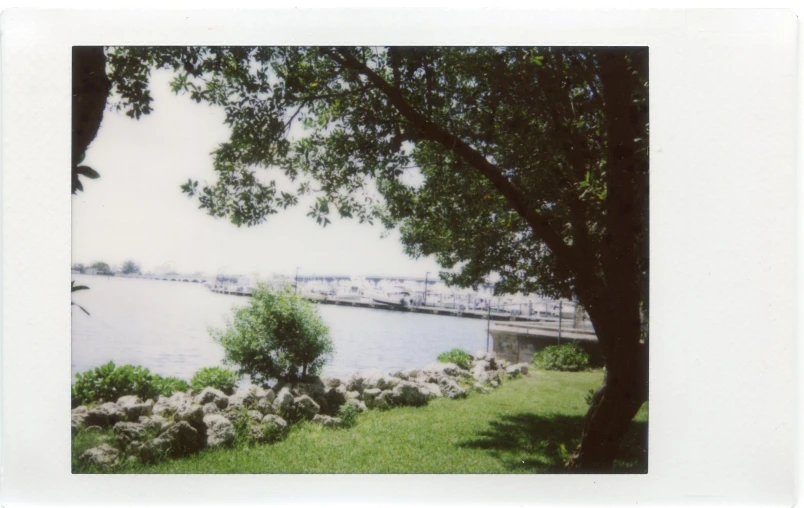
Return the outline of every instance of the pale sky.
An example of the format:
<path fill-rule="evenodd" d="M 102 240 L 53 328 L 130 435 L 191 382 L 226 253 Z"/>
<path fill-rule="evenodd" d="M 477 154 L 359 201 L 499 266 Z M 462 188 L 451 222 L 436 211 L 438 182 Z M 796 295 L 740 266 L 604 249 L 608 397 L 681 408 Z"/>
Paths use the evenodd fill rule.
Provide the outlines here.
<path fill-rule="evenodd" d="M 298 206 L 271 216 L 260 226 L 238 228 L 226 219 L 216 219 L 199 210 L 197 200 L 186 198 L 179 186 L 190 178 L 202 182 L 214 182 L 211 152 L 228 137 L 228 129 L 223 123 L 223 111 L 204 104 L 197 104 L 185 96 L 174 96 L 167 86 L 171 73 L 160 71 L 152 73 L 151 86 L 154 112 L 136 121 L 118 112 L 106 111 L 97 137 L 90 146 L 84 163 L 101 173 L 98 180 L 81 179 L 85 190 L 72 198 L 73 261 L 88 264 L 99 260 L 116 266 L 129 259 L 138 262 L 144 271 L 176 270 L 181 273 L 195 272 L 269 275 L 273 273 L 293 274 L 298 266 L 300 273 L 342 273 L 356 275 L 392 275 L 423 276 L 428 271 L 435 275 L 440 268 L 432 258 L 413 260 L 403 253 L 398 232 L 381 239 L 382 228 L 335 216 L 325 229 L 306 216 L 309 203 L 301 200 Z M 280 170 L 271 170 L 271 178 L 281 176 Z"/>

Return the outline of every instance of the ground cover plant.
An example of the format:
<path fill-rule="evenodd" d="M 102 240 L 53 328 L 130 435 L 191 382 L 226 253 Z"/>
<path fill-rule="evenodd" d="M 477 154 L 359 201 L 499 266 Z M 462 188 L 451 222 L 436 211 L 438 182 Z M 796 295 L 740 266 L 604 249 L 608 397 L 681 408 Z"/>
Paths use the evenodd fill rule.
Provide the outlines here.
<path fill-rule="evenodd" d="M 473 357 L 468 353 L 460 349 L 456 348 L 437 356 L 437 360 L 443 363 L 453 363 L 464 369 L 470 369 Z"/>
<path fill-rule="evenodd" d="M 423 407 L 404 407 L 355 415 L 354 425 L 350 428 L 330 429 L 307 421 L 292 427 L 283 440 L 268 445 L 238 440 L 232 448 L 220 450 L 205 449 L 192 456 L 151 464 L 126 464 L 113 471 L 127 473 L 528 473 L 559 472 L 578 443 L 588 407 L 584 399 L 588 390 L 598 387 L 602 380 L 602 370 L 574 373 L 536 370 L 520 378 L 506 381 L 499 389 L 487 394 L 472 393 L 466 399 L 456 400 L 440 398 Z M 647 471 L 647 427 L 648 411 L 645 405 L 630 425 L 615 463 L 615 471 L 635 473 Z M 113 438 L 111 430 L 80 433 L 73 441 L 73 472 L 97 472 L 78 465 L 77 457 L 85 450 Z"/>
<path fill-rule="evenodd" d="M 547 370 L 572 371 L 581 371 L 590 368 L 590 361 L 588 353 L 574 343 L 566 343 L 561 345 L 549 346 L 533 354 L 532 361 L 533 365 L 539 368 Z"/>
<path fill-rule="evenodd" d="M 76 381 L 72 386 L 72 408 L 78 405 L 104 401 L 115 401 L 123 395 L 135 395 L 143 399 L 154 399 L 160 395 L 168 396 L 177 391 L 185 391 L 189 389 L 189 384 L 185 381 L 172 377 L 165 378 L 157 374 L 153 374 L 145 367 L 129 365 L 116 366 L 112 361 L 83 373 L 76 374 Z"/>
<path fill-rule="evenodd" d="M 193 376 L 191 380 L 191 386 L 194 391 L 200 391 L 207 387 L 211 387 L 220 390 L 228 395 L 233 393 L 239 377 L 236 372 L 230 369 L 215 366 L 213 367 L 205 367 L 198 370 Z"/>

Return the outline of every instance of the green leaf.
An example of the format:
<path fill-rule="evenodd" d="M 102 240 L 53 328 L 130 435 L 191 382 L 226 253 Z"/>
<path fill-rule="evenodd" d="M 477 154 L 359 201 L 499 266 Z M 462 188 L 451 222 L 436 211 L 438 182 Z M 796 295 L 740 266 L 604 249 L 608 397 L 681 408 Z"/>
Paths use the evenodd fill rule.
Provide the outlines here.
<path fill-rule="evenodd" d="M 77 173 L 85 176 L 91 179 L 96 179 L 100 177 L 99 173 L 87 166 L 78 166 L 76 170 Z"/>

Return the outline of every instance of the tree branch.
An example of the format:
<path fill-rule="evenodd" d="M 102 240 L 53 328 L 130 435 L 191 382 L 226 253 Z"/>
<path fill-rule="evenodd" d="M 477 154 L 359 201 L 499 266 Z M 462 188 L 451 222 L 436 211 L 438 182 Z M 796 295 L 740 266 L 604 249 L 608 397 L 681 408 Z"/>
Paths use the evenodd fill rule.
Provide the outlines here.
<path fill-rule="evenodd" d="M 407 102 L 399 89 L 392 86 L 370 68 L 358 60 L 344 48 L 322 50 L 342 66 L 364 75 L 373 86 L 387 97 L 389 101 L 407 120 L 420 129 L 427 139 L 438 143 L 454 152 L 488 179 L 492 184 L 506 199 L 515 211 L 527 222 L 534 232 L 550 249 L 557 257 L 558 261 L 565 264 L 573 271 L 580 274 L 586 272 L 589 268 L 563 240 L 559 234 L 554 230 L 547 219 L 531 206 L 530 200 L 517 189 L 504 175 L 500 168 L 491 163 L 476 150 L 462 140 L 433 123 L 416 110 Z"/>

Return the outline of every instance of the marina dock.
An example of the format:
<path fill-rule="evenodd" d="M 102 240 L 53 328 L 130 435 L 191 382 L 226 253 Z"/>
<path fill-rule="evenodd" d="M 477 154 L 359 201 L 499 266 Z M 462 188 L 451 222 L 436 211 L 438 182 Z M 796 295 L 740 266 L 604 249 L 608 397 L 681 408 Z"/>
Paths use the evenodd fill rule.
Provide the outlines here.
<path fill-rule="evenodd" d="M 345 306 L 402 312 L 408 312 L 438 315 L 444 315 L 464 318 L 481 319 L 490 319 L 496 321 L 508 321 L 554 323 L 557 327 L 559 319 L 555 318 L 534 317 L 497 312 L 478 309 L 474 310 L 463 310 L 451 308 L 428 306 L 404 305 L 391 305 L 361 301 L 343 300 L 333 297 L 322 296 L 321 298 L 305 298 L 310 301 L 323 304 Z M 253 295 L 247 291 L 241 291 L 225 288 L 209 288 L 215 293 L 247 297 Z"/>

